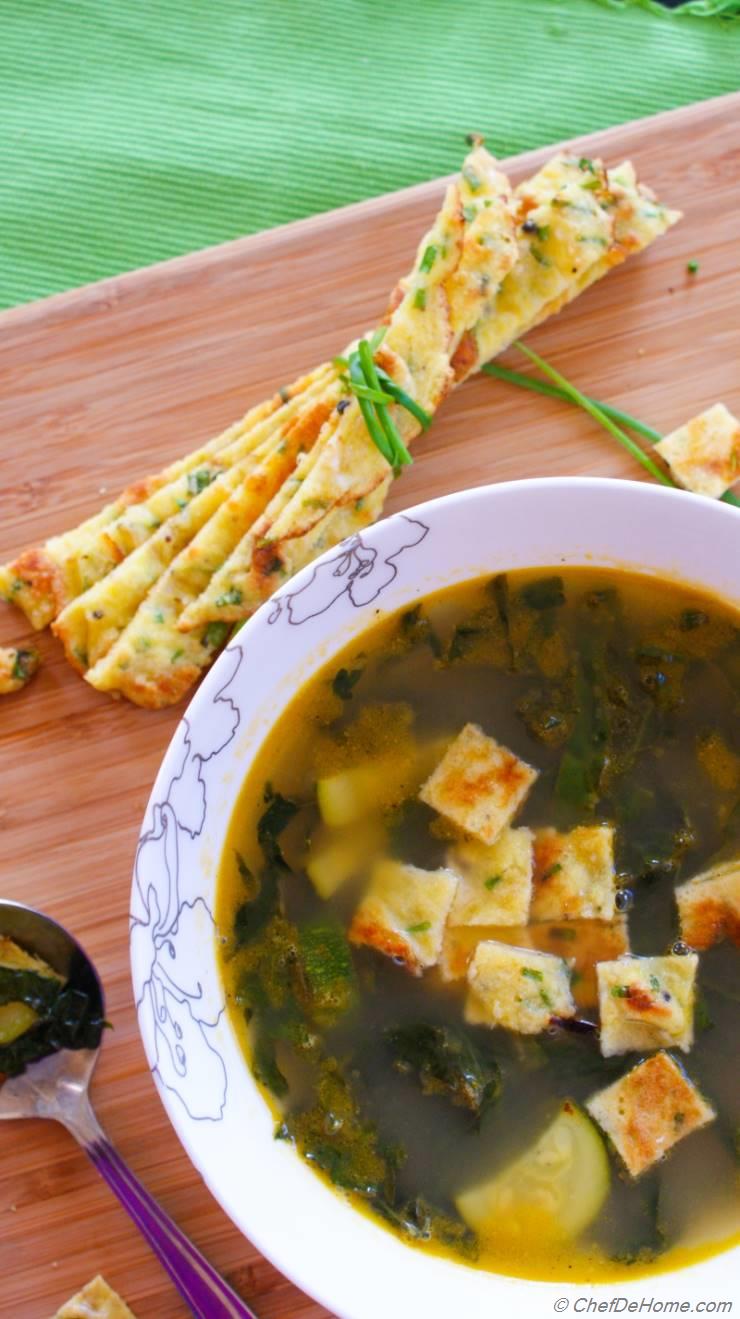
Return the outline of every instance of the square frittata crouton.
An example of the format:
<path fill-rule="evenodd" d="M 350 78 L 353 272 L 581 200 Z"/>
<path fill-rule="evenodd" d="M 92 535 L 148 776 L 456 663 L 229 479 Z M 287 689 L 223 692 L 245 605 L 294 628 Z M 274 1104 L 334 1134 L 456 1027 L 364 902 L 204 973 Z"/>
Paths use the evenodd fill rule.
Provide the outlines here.
<path fill-rule="evenodd" d="M 560 833 L 551 827 L 535 831 L 534 854 L 534 883 L 531 916 L 534 921 L 559 921 L 581 919 L 611 920 L 615 914 L 616 883 L 613 850 L 614 829 L 610 826 L 580 826 L 567 833 Z"/>
<path fill-rule="evenodd" d="M 350 942 L 371 947 L 399 961 L 414 975 L 421 975 L 424 970 L 436 964 L 440 955 L 445 925 L 458 883 L 457 876 L 444 869 L 429 871 L 386 858 L 375 866 L 367 893 L 355 912 L 349 931 Z"/>
<path fill-rule="evenodd" d="M 539 772 L 484 733 L 477 725 L 469 723 L 462 729 L 420 791 L 420 799 L 463 831 L 490 847 L 521 806 Z"/>
<path fill-rule="evenodd" d="M 648 957 L 624 957 L 599 963 L 596 968 L 599 996 L 601 1053 L 606 1057 L 629 1051 L 677 1047 L 688 1053 L 693 1043 L 693 1016 L 696 972 L 699 963 L 696 954 Z"/>
<path fill-rule="evenodd" d="M 712 1121 L 715 1113 L 675 1061 L 666 1052 L 660 1052 L 639 1064 L 613 1084 L 598 1092 L 586 1101 L 586 1108 L 606 1133 L 632 1176 L 636 1177 L 664 1156 L 667 1151 L 681 1139 Z"/>
<path fill-rule="evenodd" d="M 663 438 L 655 447 L 670 469 L 677 482 L 686 489 L 709 497 L 719 498 L 740 478 L 740 423 L 722 403 L 717 403 Z"/>
<path fill-rule="evenodd" d="M 740 946 L 740 859 L 729 863 L 718 865 L 705 872 L 695 876 L 676 888 L 675 894 L 679 912 L 682 939 L 693 948 L 702 951 L 727 937 Z"/>
<path fill-rule="evenodd" d="M 482 925 L 523 925 L 527 922 L 531 897 L 532 879 L 532 832 L 528 829 L 505 828 L 493 845 L 488 846 L 476 840 L 461 840 L 448 850 L 447 867 L 459 876 L 459 882 L 449 917 L 449 924 L 453 926 Z"/>
<path fill-rule="evenodd" d="M 495 941 L 487 941 L 478 944 L 467 971 L 469 991 L 465 1007 L 465 1018 L 469 1023 L 503 1027 L 524 1034 L 537 1034 L 547 1028 L 552 1016 L 569 1017 L 575 1015 L 575 1005 L 571 996 L 568 965 L 561 957 Z"/>

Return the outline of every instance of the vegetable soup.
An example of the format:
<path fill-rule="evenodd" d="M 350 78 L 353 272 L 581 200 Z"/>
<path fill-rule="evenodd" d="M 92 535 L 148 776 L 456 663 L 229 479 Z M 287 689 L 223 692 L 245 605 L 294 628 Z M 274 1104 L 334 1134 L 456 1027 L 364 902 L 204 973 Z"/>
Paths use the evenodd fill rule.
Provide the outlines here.
<path fill-rule="evenodd" d="M 514 572 L 449 588 L 375 624 L 305 684 L 271 731 L 247 773 L 224 851 L 218 893 L 220 957 L 229 1006 L 246 1058 L 275 1114 L 276 1130 L 332 1186 L 408 1242 L 491 1270 L 531 1278 L 598 1282 L 675 1268 L 724 1249 L 737 1237 L 739 1097 L 736 1032 L 740 927 L 740 617 L 729 606 L 674 583 L 616 570 L 572 568 Z"/>

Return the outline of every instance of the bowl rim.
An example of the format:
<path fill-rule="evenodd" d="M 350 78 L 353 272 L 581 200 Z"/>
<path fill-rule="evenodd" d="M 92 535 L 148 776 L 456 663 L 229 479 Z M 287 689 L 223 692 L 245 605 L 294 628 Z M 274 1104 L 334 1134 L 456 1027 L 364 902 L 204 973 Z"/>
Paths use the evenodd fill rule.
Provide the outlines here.
<path fill-rule="evenodd" d="M 362 532 L 362 539 L 370 544 L 381 542 L 398 519 L 432 519 L 445 507 L 504 499 L 512 492 L 575 491 L 629 498 L 638 506 L 655 506 L 655 502 L 693 509 L 701 521 L 722 518 L 729 525 L 738 512 L 731 506 L 683 491 L 640 481 L 584 476 L 541 477 L 485 484 L 438 496 L 388 515 Z M 137 1011 L 138 1028 L 161 1101 L 184 1150 L 216 1200 L 234 1224 L 281 1273 L 331 1311 L 348 1319 L 355 1319 L 355 1310 L 337 1309 L 338 1297 L 316 1276 L 306 1277 L 267 1230 L 263 1235 L 257 1214 L 244 1214 L 219 1185 L 219 1181 L 174 1096 L 161 1084 L 155 1070 L 156 1051 L 145 1022 Z M 145 809 L 139 843 L 160 787 L 176 766 L 179 732 L 195 727 L 223 687 L 230 655 L 242 650 L 263 626 L 271 609 L 289 588 L 293 594 L 309 583 L 316 567 L 326 563 L 338 549 L 335 545 L 298 572 L 245 623 L 205 676 L 178 723 L 163 756 Z M 532 1288 L 539 1288 L 544 1302 L 546 1289 L 568 1295 L 593 1289 L 593 1284 L 539 1281 L 478 1270 L 411 1249 L 381 1227 L 375 1228 L 398 1245 L 406 1256 L 415 1257 L 489 1280 L 492 1288 L 488 1304 L 499 1299 L 494 1286 L 506 1286 L 511 1301 L 515 1290 L 531 1296 Z M 680 1275 L 683 1295 L 687 1294 L 686 1281 L 700 1273 L 703 1287 L 710 1278 L 708 1267 L 718 1260 L 727 1260 L 735 1253 L 731 1250 L 676 1270 L 620 1282 L 596 1284 L 601 1298 L 633 1291 L 635 1287 L 648 1291 Z M 675 579 L 689 587 L 717 594 L 735 608 L 740 603 L 682 574 Z M 143 974 L 131 939 L 131 970 L 135 1002 Z M 333 1191 L 328 1192 L 349 1220 L 368 1221 Z M 337 645 L 332 644 L 318 667 L 352 640 L 349 632 Z M 643 566 L 644 575 L 670 579 L 670 573 Z M 369 626 L 366 616 L 358 610 L 357 633 Z M 246 1194 L 244 1204 L 258 1203 L 259 1192 Z M 513 1309 L 509 1311 L 526 1319 L 530 1312 Z M 463 581 L 475 575 L 464 571 L 456 580 Z M 625 560 L 620 565 L 626 569 L 640 570 Z M 322 1184 L 309 1169 L 305 1169 L 315 1182 Z M 223 841 L 222 834 L 217 841 L 219 852 Z M 291 1150 L 296 1162 L 305 1166 Z M 265 730 L 256 745 L 268 734 Z"/>

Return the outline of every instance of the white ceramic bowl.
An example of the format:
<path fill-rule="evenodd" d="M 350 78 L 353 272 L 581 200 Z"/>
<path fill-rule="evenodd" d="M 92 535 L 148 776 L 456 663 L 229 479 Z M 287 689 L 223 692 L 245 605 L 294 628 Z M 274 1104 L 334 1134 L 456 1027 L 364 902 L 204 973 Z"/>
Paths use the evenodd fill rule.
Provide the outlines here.
<path fill-rule="evenodd" d="M 656 486 L 627 482 L 577 478 L 524 481 L 480 488 L 434 501 L 388 519 L 323 556 L 287 584 L 239 633 L 201 685 L 169 746 L 151 794 L 138 847 L 131 902 L 131 953 L 134 988 L 144 1045 L 163 1103 L 188 1154 L 219 1202 L 237 1225 L 278 1268 L 342 1319 L 406 1319 L 411 1310 L 431 1319 L 537 1316 L 567 1310 L 576 1313 L 587 1288 L 516 1280 L 479 1271 L 410 1248 L 346 1204 L 317 1178 L 288 1144 L 273 1140 L 273 1120 L 249 1073 L 227 1016 L 217 968 L 212 911 L 220 851 L 246 767 L 278 715 L 304 681 L 381 613 L 398 609 L 447 584 L 507 569 L 578 564 L 625 566 L 682 580 L 739 602 L 740 515 L 729 506 Z M 728 1253 L 677 1273 L 597 1288 L 598 1298 L 721 1299 L 732 1295 L 733 1260 Z"/>

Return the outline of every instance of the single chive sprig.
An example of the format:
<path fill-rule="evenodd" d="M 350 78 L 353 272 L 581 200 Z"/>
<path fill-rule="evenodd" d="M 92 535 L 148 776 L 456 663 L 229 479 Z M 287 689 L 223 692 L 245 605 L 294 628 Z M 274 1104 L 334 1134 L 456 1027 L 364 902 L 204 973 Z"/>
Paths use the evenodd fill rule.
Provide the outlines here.
<path fill-rule="evenodd" d="M 431 416 L 381 368 L 376 365 L 374 356 L 386 332 L 386 327 L 381 327 L 367 340 L 361 340 L 357 348 L 346 357 L 336 357 L 333 364 L 343 373 L 341 378 L 346 388 L 355 395 L 368 432 L 373 442 L 397 474 L 405 466 L 412 462 L 412 458 L 388 410 L 388 404 L 396 403 L 412 414 L 424 430 L 431 424 Z"/>
<path fill-rule="evenodd" d="M 559 386 L 492 363 L 484 364 L 481 371 L 503 381 L 534 392 L 568 402 L 573 402 L 572 396 Z M 658 432 L 622 410 L 588 395 L 583 395 L 616 423 L 631 429 L 653 443 L 657 443 L 662 437 Z"/>
<path fill-rule="evenodd" d="M 547 376 L 564 391 L 566 397 L 577 404 L 605 428 L 654 478 L 664 485 L 673 486 L 673 482 L 641 448 L 601 409 L 600 405 L 583 394 L 553 367 L 532 350 L 517 340 L 515 346 Z"/>
<path fill-rule="evenodd" d="M 539 394 L 578 404 L 617 439 L 646 470 L 663 484 L 675 488 L 681 488 L 665 473 L 650 458 L 621 428 L 625 427 L 655 445 L 664 437 L 659 432 L 623 410 L 584 394 L 534 352 L 518 342 L 516 346 L 555 383 L 549 383 L 500 366 L 495 363 L 488 363 L 481 368 L 487 375 Z M 723 502 L 740 507 L 740 499 L 729 490 L 721 496 Z"/>

